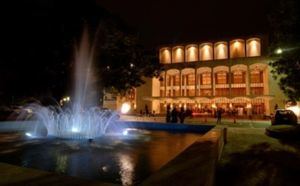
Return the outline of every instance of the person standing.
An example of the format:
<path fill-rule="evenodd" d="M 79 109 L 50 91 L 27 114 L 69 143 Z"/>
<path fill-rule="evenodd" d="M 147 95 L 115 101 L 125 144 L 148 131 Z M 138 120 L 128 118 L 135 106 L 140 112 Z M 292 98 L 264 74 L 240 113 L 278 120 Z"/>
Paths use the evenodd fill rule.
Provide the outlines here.
<path fill-rule="evenodd" d="M 166 122 L 169 123 L 171 122 L 171 116 L 170 105 L 167 105 L 166 114 Z"/>
<path fill-rule="evenodd" d="M 221 124 L 222 110 L 221 108 L 218 108 L 216 112 L 217 120 L 217 124 Z"/>
<path fill-rule="evenodd" d="M 147 103 L 145 106 L 145 112 L 146 116 L 149 116 L 149 111 Z"/>
<path fill-rule="evenodd" d="M 178 115 L 178 112 L 175 106 L 174 107 L 171 113 L 171 122 L 173 123 L 177 123 L 178 121 L 178 117 L 177 119 Z"/>
<path fill-rule="evenodd" d="M 180 123 L 184 123 L 185 115 L 184 109 L 185 108 L 181 107 L 179 114 Z"/>
<path fill-rule="evenodd" d="M 275 112 L 278 108 L 278 104 L 275 104 L 274 108 Z"/>

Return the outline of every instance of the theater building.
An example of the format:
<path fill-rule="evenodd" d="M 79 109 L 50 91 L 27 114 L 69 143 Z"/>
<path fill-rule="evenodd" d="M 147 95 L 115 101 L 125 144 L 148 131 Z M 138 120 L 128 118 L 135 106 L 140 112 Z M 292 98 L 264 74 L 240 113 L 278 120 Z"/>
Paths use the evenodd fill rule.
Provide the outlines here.
<path fill-rule="evenodd" d="M 259 36 L 253 37 L 228 39 L 217 41 L 194 42 L 185 44 L 167 45 L 158 48 L 158 57 L 164 69 L 159 78 L 146 79 L 146 84 L 136 89 L 135 109 L 138 111 L 144 109 L 146 104 L 152 112 L 164 114 L 166 111 L 167 104 L 171 107 L 181 107 L 192 110 L 194 114 L 209 113 L 213 113 L 216 108 L 223 108 L 226 114 L 234 110 L 240 115 L 253 115 L 260 116 L 269 115 L 274 112 L 275 103 L 284 108 L 286 99 L 273 78 L 270 72 L 270 67 L 268 64 L 272 59 L 266 56 L 266 51 L 268 44 L 266 38 Z"/>

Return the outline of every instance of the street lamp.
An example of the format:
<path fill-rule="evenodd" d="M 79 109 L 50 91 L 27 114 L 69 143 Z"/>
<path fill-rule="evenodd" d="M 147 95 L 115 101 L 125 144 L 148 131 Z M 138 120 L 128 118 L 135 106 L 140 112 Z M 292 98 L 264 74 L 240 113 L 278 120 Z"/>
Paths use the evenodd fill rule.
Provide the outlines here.
<path fill-rule="evenodd" d="M 283 50 L 280 48 L 279 48 L 274 52 L 279 55 L 282 54 Z"/>

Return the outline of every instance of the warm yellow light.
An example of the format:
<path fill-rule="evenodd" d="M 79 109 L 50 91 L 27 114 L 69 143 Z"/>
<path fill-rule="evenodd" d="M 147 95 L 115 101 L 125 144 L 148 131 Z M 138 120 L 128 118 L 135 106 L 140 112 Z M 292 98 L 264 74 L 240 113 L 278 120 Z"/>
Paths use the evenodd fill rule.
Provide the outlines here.
<path fill-rule="evenodd" d="M 277 54 L 282 54 L 282 52 L 283 52 L 281 48 L 279 48 L 274 52 Z"/>
<path fill-rule="evenodd" d="M 201 60 L 211 60 L 212 58 L 212 50 L 211 46 L 210 46 L 206 44 L 201 48 L 200 54 Z"/>
<path fill-rule="evenodd" d="M 130 111 L 131 107 L 132 106 L 128 103 L 126 102 L 122 104 L 121 109 L 121 113 L 124 114 L 128 113 Z"/>
<path fill-rule="evenodd" d="M 214 103 L 210 106 L 213 108 L 217 108 L 216 104 Z"/>
<path fill-rule="evenodd" d="M 249 41 L 247 45 L 247 56 L 252 57 L 256 56 L 260 56 L 260 44 L 259 40 L 255 39 L 253 39 Z"/>
<path fill-rule="evenodd" d="M 198 56 L 197 49 L 196 47 L 192 46 L 188 48 L 187 53 L 187 61 L 197 61 L 198 57 L 196 56 Z"/>
<path fill-rule="evenodd" d="M 251 103 L 247 103 L 246 107 L 247 109 L 251 109 L 252 107 Z"/>
<path fill-rule="evenodd" d="M 226 45 L 223 43 L 221 43 L 217 45 L 216 50 L 216 58 L 219 59 L 225 59 L 227 58 L 227 54 Z"/>
<path fill-rule="evenodd" d="M 161 50 L 160 60 L 162 60 L 159 62 L 166 63 L 170 63 L 171 61 L 171 53 L 169 49 L 167 48 L 165 48 Z"/>
<path fill-rule="evenodd" d="M 183 62 L 184 58 L 184 53 L 182 48 L 178 47 L 175 49 L 174 59 L 172 60 L 175 62 Z"/>
<path fill-rule="evenodd" d="M 300 115 L 300 110 L 299 106 L 291 106 L 286 108 L 288 109 L 286 110 L 290 110 L 293 111 L 296 116 L 299 117 Z"/>
<path fill-rule="evenodd" d="M 240 44 L 240 42 L 239 41 L 235 41 L 234 44 L 234 48 L 238 48 Z"/>

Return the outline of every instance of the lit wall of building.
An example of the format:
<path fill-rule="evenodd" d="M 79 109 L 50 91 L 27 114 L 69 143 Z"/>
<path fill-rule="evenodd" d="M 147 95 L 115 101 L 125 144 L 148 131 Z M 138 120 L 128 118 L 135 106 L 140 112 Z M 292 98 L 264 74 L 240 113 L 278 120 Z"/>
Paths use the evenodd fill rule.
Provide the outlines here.
<path fill-rule="evenodd" d="M 213 59 L 213 47 L 212 43 L 204 43 L 200 45 L 199 50 L 199 57 L 200 61 L 214 60 Z"/>
<path fill-rule="evenodd" d="M 160 61 L 161 63 L 166 64 L 171 63 L 171 49 L 169 48 L 164 48 L 160 49 L 160 56 L 159 54 Z"/>
<path fill-rule="evenodd" d="M 201 43 L 196 43 L 184 45 L 180 45 L 167 47 L 162 47 L 159 51 L 160 62 L 164 64 L 173 63 L 192 62 L 214 60 L 223 60 L 231 58 L 253 57 L 257 57 L 261 56 L 261 39 L 256 37 L 252 38 L 242 39 L 235 39 L 228 41 L 221 41 Z"/>
<path fill-rule="evenodd" d="M 228 49 L 227 42 L 217 42 L 216 44 L 215 42 L 214 49 L 214 59 L 218 60 L 227 59 L 228 57 Z"/>
<path fill-rule="evenodd" d="M 231 41 L 230 42 L 230 58 L 236 58 L 245 57 L 245 41 L 241 39 L 236 39 Z"/>
<path fill-rule="evenodd" d="M 261 54 L 261 42 L 259 38 L 251 38 L 247 40 L 247 57 L 253 57 L 260 56 Z"/>
<path fill-rule="evenodd" d="M 186 48 L 186 62 L 194 62 L 199 60 L 198 57 L 199 53 L 198 55 L 198 49 L 197 45 L 193 44 L 189 45 Z"/>
<path fill-rule="evenodd" d="M 175 63 L 184 62 L 184 47 L 182 46 L 175 46 L 177 47 L 173 47 L 172 52 L 172 63 Z"/>

